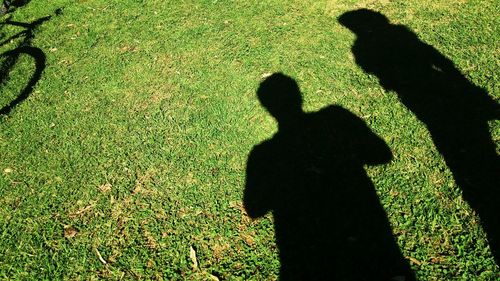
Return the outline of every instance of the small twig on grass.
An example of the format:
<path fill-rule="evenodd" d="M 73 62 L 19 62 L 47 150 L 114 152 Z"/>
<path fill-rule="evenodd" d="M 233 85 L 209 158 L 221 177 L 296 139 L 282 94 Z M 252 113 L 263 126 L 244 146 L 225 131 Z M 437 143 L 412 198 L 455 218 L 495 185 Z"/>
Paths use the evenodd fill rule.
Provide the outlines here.
<path fill-rule="evenodd" d="M 99 260 L 104 264 L 106 264 L 108 263 L 104 260 L 99 251 L 96 247 L 95 250 L 95 251 L 97 255 Z"/>

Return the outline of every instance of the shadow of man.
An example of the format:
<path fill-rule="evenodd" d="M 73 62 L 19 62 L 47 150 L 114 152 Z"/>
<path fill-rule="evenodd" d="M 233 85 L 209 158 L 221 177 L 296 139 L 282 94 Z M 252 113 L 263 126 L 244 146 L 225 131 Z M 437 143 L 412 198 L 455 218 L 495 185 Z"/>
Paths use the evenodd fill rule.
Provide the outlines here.
<path fill-rule="evenodd" d="M 413 273 L 394 240 L 387 217 L 379 201 L 373 185 L 363 168 L 365 164 L 373 165 L 389 162 L 393 155 L 385 142 L 371 131 L 361 119 L 339 106 L 330 106 L 313 113 L 303 113 L 301 94 L 295 80 L 280 73 L 275 73 L 260 84 L 257 94 L 261 103 L 278 122 L 279 130 L 272 138 L 254 147 L 248 158 L 246 184 L 244 194 L 244 207 L 251 218 L 263 217 L 269 211 L 273 211 L 277 243 L 281 261 L 280 280 L 392 280 L 414 280 Z"/>
<path fill-rule="evenodd" d="M 434 144 L 453 174 L 456 183 L 462 189 L 464 198 L 477 213 L 487 234 L 491 249 L 498 263 L 500 256 L 500 164 L 494 143 L 489 132 L 487 121 L 500 119 L 500 107 L 485 91 L 468 81 L 457 69 L 452 62 L 431 46 L 419 40 L 415 34 L 404 26 L 391 24 L 383 14 L 365 9 L 345 13 L 339 17 L 339 22 L 355 33 L 357 37 L 352 49 L 357 64 L 366 72 L 376 75 L 384 89 L 396 92 L 400 101 L 424 123 L 431 134 Z"/>

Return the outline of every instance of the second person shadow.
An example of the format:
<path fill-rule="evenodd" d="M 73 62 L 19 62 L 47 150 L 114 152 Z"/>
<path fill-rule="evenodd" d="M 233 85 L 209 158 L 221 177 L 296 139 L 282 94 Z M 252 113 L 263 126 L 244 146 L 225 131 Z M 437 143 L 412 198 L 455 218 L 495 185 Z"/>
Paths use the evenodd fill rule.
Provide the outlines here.
<path fill-rule="evenodd" d="M 244 207 L 251 218 L 259 218 L 269 212 L 273 212 L 277 242 L 281 263 L 280 280 L 414 280 L 413 272 L 396 244 L 385 212 L 380 203 L 374 187 L 363 166 L 387 163 L 392 159 L 391 151 L 382 139 L 372 132 L 362 120 L 341 106 L 330 106 L 313 113 L 303 113 L 301 95 L 297 83 L 291 78 L 280 73 L 275 73 L 262 82 L 257 92 L 260 102 L 278 122 L 279 130 L 272 138 L 254 147 L 248 158 L 246 184 L 244 194 Z"/>
<path fill-rule="evenodd" d="M 500 119 L 500 105 L 483 89 L 470 82 L 456 67 L 452 61 L 433 47 L 420 40 L 417 35 L 405 26 L 391 23 L 386 16 L 378 12 L 366 9 L 362 9 L 344 13 L 338 19 L 341 24 L 357 35 L 352 50 L 356 62 L 365 72 L 375 75 L 384 89 L 397 95 L 401 103 L 415 115 L 427 128 L 438 152 L 442 155 L 456 182 L 463 192 L 463 197 L 477 213 L 486 232 L 491 250 L 497 262 L 500 263 L 500 159 L 496 151 L 497 145 L 490 134 L 488 121 Z"/>

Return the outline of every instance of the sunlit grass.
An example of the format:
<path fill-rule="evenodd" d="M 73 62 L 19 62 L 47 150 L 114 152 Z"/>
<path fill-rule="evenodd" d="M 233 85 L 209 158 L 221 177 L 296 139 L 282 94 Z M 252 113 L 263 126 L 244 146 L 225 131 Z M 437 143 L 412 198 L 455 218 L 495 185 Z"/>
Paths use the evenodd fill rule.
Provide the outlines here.
<path fill-rule="evenodd" d="M 305 110 L 314 111 L 331 104 L 339 104 L 366 121 L 370 128 L 384 139 L 395 156 L 390 164 L 368 169 L 390 221 L 400 247 L 421 280 L 495 280 L 499 274 L 476 216 L 465 202 L 442 158 L 436 150 L 424 125 L 391 94 L 384 91 L 375 77 L 367 75 L 355 64 L 351 51 L 354 35 L 337 23 L 337 17 L 344 12 L 362 7 L 378 10 L 394 22 L 408 26 L 423 40 L 451 59 L 468 78 L 498 99 L 498 70 L 499 6 L 497 1 L 299 1 L 134 1 L 78 1 L 56 0 L 52 1 L 32 1 L 12 13 L 12 20 L 28 22 L 51 14 L 59 7 L 63 11 L 39 27 L 32 43 L 47 55 L 47 67 L 30 96 L 12 110 L 9 116 L 0 117 L 0 275 L 2 279 L 120 279 L 187 279 L 206 280 L 212 275 L 224 279 L 249 279 L 264 280 L 277 278 L 279 267 L 272 217 L 252 222 L 245 214 L 241 204 L 247 156 L 252 147 L 275 133 L 276 124 L 258 103 L 255 92 L 264 74 L 281 71 L 295 78 L 303 91 Z M 0 108 L 8 103 L 23 87 L 33 69 L 33 60 L 22 56 L 10 73 L 10 79 L 0 86 Z M 21 29 L 1 25 L 0 33 L 2 40 Z M 500 122 L 490 122 L 493 137 L 498 145 L 500 138 Z M 198 269 L 191 268 L 190 246 L 196 251 Z M 0 53 L 15 48 L 19 40 L 0 46 Z"/>

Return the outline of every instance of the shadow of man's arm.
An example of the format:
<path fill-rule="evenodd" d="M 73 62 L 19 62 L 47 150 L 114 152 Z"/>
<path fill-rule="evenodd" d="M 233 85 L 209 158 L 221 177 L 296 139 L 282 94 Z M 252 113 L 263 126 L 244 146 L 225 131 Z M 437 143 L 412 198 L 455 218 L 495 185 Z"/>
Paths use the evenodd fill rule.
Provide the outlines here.
<path fill-rule="evenodd" d="M 392 158 L 392 153 L 385 141 L 373 132 L 364 121 L 346 109 L 339 106 L 331 106 L 326 109 L 330 116 L 331 120 L 335 120 L 339 127 L 343 131 L 348 142 L 349 152 L 355 158 L 363 164 L 372 165 L 384 164 L 390 162 Z"/>
<path fill-rule="evenodd" d="M 246 178 L 243 201 L 246 212 L 252 218 L 258 218 L 263 216 L 271 210 L 272 205 L 271 200 L 274 188 L 270 182 L 272 176 L 269 165 L 269 157 L 262 148 L 262 144 L 255 147 L 250 154 L 248 159 L 246 173 Z"/>
<path fill-rule="evenodd" d="M 474 107 L 479 111 L 481 116 L 488 120 L 500 120 L 500 104 L 491 97 L 488 94 L 486 90 L 476 85 L 467 78 L 456 66 L 452 61 L 432 46 L 423 42 L 420 42 L 428 60 L 434 69 L 445 74 L 451 87 L 455 87 L 452 90 L 458 91 L 465 96 L 462 102 L 467 104 L 467 106 Z"/>
<path fill-rule="evenodd" d="M 364 164 L 369 165 L 377 165 L 389 163 L 392 159 L 392 153 L 389 147 L 384 140 L 374 133 L 370 131 L 372 133 L 366 138 L 362 139 L 361 147 L 362 159 Z M 369 131 L 368 127 L 364 126 L 368 129 Z"/>
<path fill-rule="evenodd" d="M 363 164 L 370 165 L 377 165 L 389 163 L 392 159 L 393 155 L 389 147 L 383 139 L 373 132 L 371 130 L 364 121 L 356 117 L 357 118 L 356 123 L 358 123 L 354 131 L 358 146 L 359 156 Z"/>

